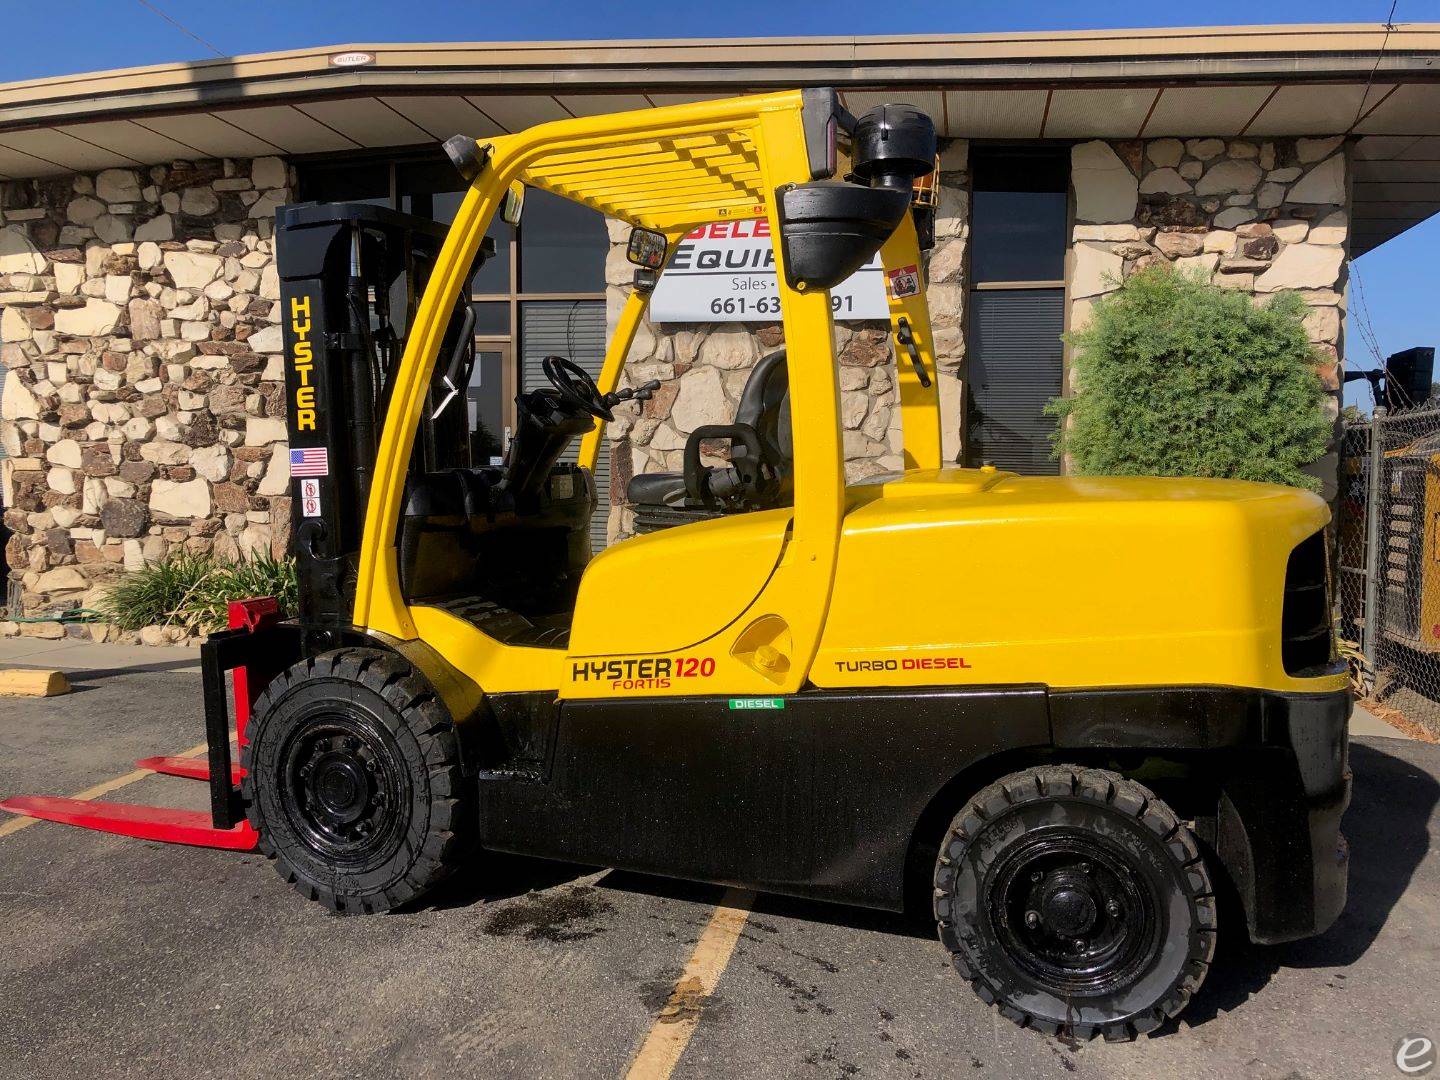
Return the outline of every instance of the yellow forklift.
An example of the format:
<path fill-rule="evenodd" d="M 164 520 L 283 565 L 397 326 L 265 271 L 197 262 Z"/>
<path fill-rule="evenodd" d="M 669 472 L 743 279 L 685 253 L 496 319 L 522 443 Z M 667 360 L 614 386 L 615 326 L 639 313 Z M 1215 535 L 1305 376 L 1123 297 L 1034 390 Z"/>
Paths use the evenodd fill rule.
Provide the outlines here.
<path fill-rule="evenodd" d="M 1216 947 L 1218 891 L 1238 894 L 1236 932 L 1270 943 L 1323 932 L 1345 903 L 1348 681 L 1331 642 L 1323 501 L 1297 489 L 1215 480 L 1030 477 L 942 464 L 936 377 L 912 191 L 935 166 L 935 128 L 917 109 L 886 105 L 855 119 L 829 90 L 803 90 L 553 122 L 513 135 L 445 144 L 469 189 L 449 230 L 381 208 L 345 204 L 293 205 L 277 217 L 301 610 L 280 622 L 270 601 L 247 604 L 203 648 L 209 764 L 211 814 L 15 798 L 6 809 L 150 838 L 262 850 L 302 893 L 342 913 L 380 912 L 417 901 L 458 866 L 492 851 L 515 852 L 884 909 L 930 906 L 957 971 L 1009 1019 L 1050 1032 L 1132 1039 L 1179 1012 L 1203 980 Z M 650 531 L 591 555 L 588 537 L 602 424 L 656 389 L 622 382 L 623 363 L 657 276 L 686 233 L 711 221 L 747 218 L 769 222 L 786 350 L 757 364 L 735 421 L 692 432 L 678 473 L 636 476 L 628 489 Z M 466 285 L 493 217 L 518 220 L 528 185 L 628 222 L 635 281 L 597 379 L 563 356 L 545 359 L 548 386 L 519 394 L 517 428 L 500 467 L 471 460 L 464 412 L 449 405 L 474 359 Z M 879 253 L 886 272 L 904 440 L 904 472 L 846 487 L 830 289 Z M 232 764 L 225 672 L 233 671 L 240 763 Z"/>

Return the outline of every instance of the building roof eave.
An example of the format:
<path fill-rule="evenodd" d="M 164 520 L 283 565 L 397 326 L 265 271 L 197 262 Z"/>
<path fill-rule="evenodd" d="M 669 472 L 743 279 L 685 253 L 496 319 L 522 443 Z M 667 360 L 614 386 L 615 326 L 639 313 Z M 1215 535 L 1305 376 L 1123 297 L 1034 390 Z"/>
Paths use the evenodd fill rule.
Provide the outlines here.
<path fill-rule="evenodd" d="M 0 129 L 199 105 L 233 104 L 401 85 L 437 90 L 483 87 L 511 91 L 649 89 L 656 90 L 831 83 L 842 86 L 1054 84 L 1092 81 L 1281 79 L 1308 81 L 1368 75 L 1384 42 L 1379 73 L 1440 77 L 1440 24 L 1400 25 L 1387 38 L 1380 24 L 1078 31 L 1056 33 L 630 41 L 373 44 L 341 45 L 55 77 L 0 85 Z M 374 56 L 372 64 L 355 68 L 333 67 L 330 57 L 358 51 Z"/>
<path fill-rule="evenodd" d="M 1440 209 L 1440 24 L 1338 24 L 997 34 L 644 41 L 352 44 L 0 83 L 0 181 L 139 167 L 180 159 L 308 155 L 434 145 L 459 131 L 480 139 L 563 117 L 801 86 L 833 85 L 855 113 L 885 100 L 906 99 L 932 113 L 942 136 L 1004 140 L 1181 137 L 1265 138 L 1346 135 L 1355 137 L 1355 246 L 1364 251 Z M 335 64 L 344 53 L 368 54 L 360 67 Z"/>

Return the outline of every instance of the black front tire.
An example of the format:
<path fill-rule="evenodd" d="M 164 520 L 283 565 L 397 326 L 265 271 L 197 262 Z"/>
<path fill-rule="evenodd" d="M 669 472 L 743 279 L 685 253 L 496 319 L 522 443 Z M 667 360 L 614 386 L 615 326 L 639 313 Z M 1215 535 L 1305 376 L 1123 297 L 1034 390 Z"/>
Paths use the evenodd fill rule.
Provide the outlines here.
<path fill-rule="evenodd" d="M 451 717 L 426 680 L 399 657 L 376 649 L 351 648 L 325 653 L 296 664 L 275 678 L 256 703 L 242 760 L 246 773 L 242 786 L 248 820 L 259 834 L 260 850 L 273 859 L 278 873 L 306 896 L 344 914 L 381 913 L 418 899 L 452 872 L 474 844 L 475 806 L 463 783 L 457 738 Z"/>
<path fill-rule="evenodd" d="M 1141 784 L 1105 770 L 1053 765 L 1013 773 L 984 789 L 956 816 L 945 837 L 935 871 L 935 912 L 942 942 L 979 997 L 1021 1026 L 1078 1038 L 1133 1039 L 1179 1013 L 1203 981 L 1214 953 L 1216 933 L 1215 892 L 1194 836 L 1167 805 Z"/>

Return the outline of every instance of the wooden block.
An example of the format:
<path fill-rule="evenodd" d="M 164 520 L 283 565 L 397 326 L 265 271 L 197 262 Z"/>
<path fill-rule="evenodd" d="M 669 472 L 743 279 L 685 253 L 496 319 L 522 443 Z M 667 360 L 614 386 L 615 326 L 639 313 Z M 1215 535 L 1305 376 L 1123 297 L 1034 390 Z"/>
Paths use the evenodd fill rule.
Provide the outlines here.
<path fill-rule="evenodd" d="M 39 670 L 9 669 L 0 671 L 0 696 L 28 696 L 45 697 L 62 695 L 70 692 L 71 687 L 64 673 L 57 670 Z"/>

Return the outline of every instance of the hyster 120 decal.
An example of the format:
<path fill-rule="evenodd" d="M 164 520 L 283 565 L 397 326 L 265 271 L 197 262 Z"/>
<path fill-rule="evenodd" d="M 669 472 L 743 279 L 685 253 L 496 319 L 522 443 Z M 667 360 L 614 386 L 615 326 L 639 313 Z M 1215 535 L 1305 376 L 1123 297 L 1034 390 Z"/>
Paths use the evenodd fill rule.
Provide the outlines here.
<path fill-rule="evenodd" d="M 716 664 L 714 657 L 673 657 L 623 658 L 604 660 L 577 660 L 572 663 L 572 682 L 609 682 L 612 689 L 665 689 L 672 685 L 672 679 L 681 678 L 707 679 L 715 674 Z"/>

